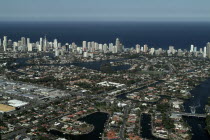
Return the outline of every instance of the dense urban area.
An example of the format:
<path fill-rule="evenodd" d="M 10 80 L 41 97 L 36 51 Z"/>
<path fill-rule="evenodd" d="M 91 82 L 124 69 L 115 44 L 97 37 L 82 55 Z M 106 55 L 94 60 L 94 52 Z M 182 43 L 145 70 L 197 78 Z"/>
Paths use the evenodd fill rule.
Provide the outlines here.
<path fill-rule="evenodd" d="M 189 125 L 184 118 L 191 117 L 205 118 L 206 126 L 205 131 L 210 132 L 210 98 L 205 107 L 205 113 L 201 114 L 196 112 L 196 106 L 190 106 L 190 112 L 186 112 L 184 102 L 194 96 L 189 92 L 210 78 L 210 42 L 203 48 L 198 49 L 195 45 L 189 46 L 189 50 L 176 49 L 174 46 L 169 46 L 168 51 L 161 48 L 156 49 L 147 45 L 140 46 L 138 43 L 135 48 L 125 48 L 118 38 L 115 43 L 103 44 L 83 41 L 81 45 L 73 43 L 62 45 L 56 38 L 52 43 L 45 37 L 34 43 L 31 43 L 29 38 L 22 37 L 20 41 L 14 42 L 5 36 L 0 41 L 0 114 L 1 120 L 0 125 L 1 135 L 1 139 L 6 140 L 55 140 L 76 139 L 85 137 L 94 140 L 102 139 L 103 140 L 131 140 L 154 139 L 187 140 L 191 139 L 193 134 Z M 150 138 L 144 137 L 151 134 Z"/>

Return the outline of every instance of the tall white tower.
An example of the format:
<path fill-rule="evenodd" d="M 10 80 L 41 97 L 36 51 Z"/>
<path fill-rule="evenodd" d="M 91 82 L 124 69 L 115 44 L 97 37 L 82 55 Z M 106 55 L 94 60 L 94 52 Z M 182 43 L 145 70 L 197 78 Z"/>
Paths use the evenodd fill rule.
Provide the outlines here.
<path fill-rule="evenodd" d="M 203 56 L 205 59 L 206 57 L 207 53 L 206 55 L 207 51 L 207 49 L 208 48 L 204 47 Z"/>
<path fill-rule="evenodd" d="M 54 49 L 57 49 L 58 47 L 58 43 L 57 39 L 54 39 L 54 44 L 53 42 Z"/>
<path fill-rule="evenodd" d="M 32 51 L 32 48 L 30 42 L 30 38 L 27 38 L 27 45 L 28 51 Z M 30 49 L 30 47 L 31 47 L 31 48 Z"/>
<path fill-rule="evenodd" d="M 138 43 L 136 46 L 136 53 L 140 53 L 140 45 Z"/>
<path fill-rule="evenodd" d="M 191 45 L 190 50 L 190 52 L 193 52 L 194 50 L 194 45 Z"/>
<path fill-rule="evenodd" d="M 3 48 L 5 52 L 7 48 L 7 36 L 4 36 L 3 43 Z"/>
<path fill-rule="evenodd" d="M 40 45 L 38 50 L 41 51 L 42 51 L 43 41 L 42 37 L 41 39 L 40 37 Z"/>

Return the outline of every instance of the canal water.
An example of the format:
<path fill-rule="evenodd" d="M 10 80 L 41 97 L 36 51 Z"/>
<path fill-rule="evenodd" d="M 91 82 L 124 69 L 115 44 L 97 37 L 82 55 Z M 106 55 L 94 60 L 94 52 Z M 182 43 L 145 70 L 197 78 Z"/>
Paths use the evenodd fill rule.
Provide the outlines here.
<path fill-rule="evenodd" d="M 209 96 L 210 98 L 210 79 L 208 79 L 197 86 L 191 91 L 192 97 L 184 102 L 184 108 L 186 112 L 191 112 L 191 108 L 189 107 L 195 107 L 196 111 L 196 113 L 201 113 L 201 114 L 205 113 L 205 105 L 207 104 L 208 98 Z M 95 125 L 96 129 L 99 129 L 99 131 L 95 130 L 91 133 L 86 135 L 78 136 L 72 136 L 73 140 L 78 140 L 82 139 L 87 140 L 95 140 L 99 139 L 100 133 L 102 133 L 104 124 L 107 118 L 107 114 L 100 113 L 95 114 L 92 114 L 84 118 L 85 121 L 94 125 Z M 189 117 L 184 117 L 184 119 L 190 126 L 192 130 L 193 135 L 192 136 L 192 140 L 198 140 L 196 139 L 205 140 L 210 140 L 210 136 L 209 135 L 205 129 L 206 125 L 205 124 L 205 119 L 201 118 Z M 105 63 L 113 62 L 118 60 L 102 60 L 104 61 L 86 62 L 78 63 L 74 63 L 74 65 L 81 67 L 83 67 L 96 70 L 100 70 L 100 66 Z M 149 116 L 144 117 L 144 114 L 143 116 L 143 121 L 142 125 L 143 129 L 141 130 L 146 130 L 146 132 L 142 132 L 143 134 L 142 135 L 149 139 L 156 139 L 149 133 L 150 129 L 148 125 L 148 128 L 147 125 L 150 121 L 150 120 Z M 123 70 L 128 69 L 131 67 L 129 66 L 123 66 L 113 68 L 116 70 Z M 121 95 L 117 97 L 119 98 L 123 98 L 124 99 L 126 94 Z M 18 61 L 23 65 L 25 64 L 25 60 L 22 59 L 22 61 Z"/>
<path fill-rule="evenodd" d="M 152 133 L 151 119 L 151 115 L 149 114 L 142 114 L 141 117 L 141 121 L 140 126 L 142 127 L 141 130 L 141 137 L 144 138 L 152 140 L 161 140 L 163 139 L 159 139 L 153 136 Z"/>
<path fill-rule="evenodd" d="M 205 112 L 205 105 L 206 105 L 208 101 L 208 97 L 210 97 L 210 79 L 208 79 L 197 86 L 191 91 L 190 91 L 192 95 L 192 98 L 189 99 L 184 102 L 184 106 L 185 112 L 191 113 L 191 107 L 195 107 L 196 111 L 196 113 L 204 114 Z M 204 118 L 188 117 L 184 117 L 184 119 L 188 124 L 191 128 L 192 132 L 192 140 L 210 140 L 210 136 L 206 130 L 205 127 L 206 127 L 205 120 Z M 142 129 L 141 130 L 141 135 L 143 138 L 155 140 L 158 139 L 153 136 L 152 137 L 151 128 L 151 116 L 148 114 L 142 114 L 141 121 L 141 125 Z"/>
<path fill-rule="evenodd" d="M 50 133 L 51 133 L 58 136 L 63 137 L 64 137 L 69 140 L 101 140 L 101 136 L 102 136 L 101 134 L 103 133 L 104 127 L 105 124 L 108 119 L 108 115 L 107 113 L 97 112 L 92 114 L 91 114 L 83 118 L 79 119 L 79 121 L 84 121 L 90 124 L 93 124 L 94 126 L 94 130 L 90 133 L 82 135 L 69 135 L 65 134 L 65 135 L 62 133 L 58 131 L 52 130 L 54 131 L 50 131 Z"/>
<path fill-rule="evenodd" d="M 101 66 L 108 63 L 113 62 L 115 62 L 124 60 L 126 59 L 113 59 L 109 60 L 104 60 L 89 62 L 79 62 L 64 64 L 39 64 L 42 66 L 67 66 L 74 65 L 80 67 L 84 67 L 84 68 L 96 70 L 101 71 Z M 21 64 L 19 65 L 15 68 L 16 69 L 26 66 L 32 66 L 35 64 L 28 64 L 25 62 L 31 58 L 19 58 L 14 62 Z M 131 68 L 131 65 L 125 64 L 123 65 L 115 66 L 111 66 L 111 70 L 116 71 L 129 70 L 127 69 Z M 15 71 L 14 68 L 10 69 L 14 71 Z M 52 56 L 48 54 L 48 56 L 51 56 L 53 58 Z"/>
<path fill-rule="evenodd" d="M 189 107 L 195 107 L 196 111 L 195 113 L 205 114 L 205 105 L 206 105 L 208 101 L 208 97 L 210 97 L 210 79 L 208 79 L 197 86 L 191 91 L 192 97 L 191 99 L 185 101 L 184 106 L 185 111 L 187 112 L 191 112 L 191 108 Z M 193 135 L 192 136 L 192 140 L 210 140 L 210 136 L 206 130 L 205 131 L 206 123 L 205 125 L 205 120 L 204 118 L 188 117 L 184 117 L 184 120 L 188 123 L 192 130 Z"/>

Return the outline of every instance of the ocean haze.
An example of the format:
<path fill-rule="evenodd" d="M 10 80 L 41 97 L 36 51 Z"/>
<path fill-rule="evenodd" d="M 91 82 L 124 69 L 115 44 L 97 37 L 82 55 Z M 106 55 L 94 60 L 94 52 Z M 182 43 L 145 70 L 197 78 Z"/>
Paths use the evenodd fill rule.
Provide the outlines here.
<path fill-rule="evenodd" d="M 170 0 L 1 0 L 0 9 L 0 21 L 4 21 L 6 20 L 13 21 L 17 20 L 28 21 L 34 21 L 43 20 L 41 21 L 58 20 L 78 21 L 84 20 L 89 21 L 93 20 L 100 21 L 98 20 L 108 21 L 112 20 L 119 21 L 149 21 L 153 20 L 158 21 L 167 21 L 165 20 L 174 21 L 179 21 L 177 20 L 186 21 L 210 21 L 210 7 L 209 9 L 210 1 L 208 0 Z"/>
<path fill-rule="evenodd" d="M 210 22 L 147 22 L 0 22 L 0 35 L 1 39 L 5 34 L 10 39 L 14 41 L 18 41 L 22 37 L 30 37 L 32 42 L 38 41 L 40 37 L 44 37 L 46 34 L 49 41 L 53 41 L 53 39 L 57 38 L 59 42 L 66 43 L 70 43 L 75 42 L 79 46 L 81 46 L 83 40 L 90 41 L 95 41 L 99 43 L 114 43 L 116 38 L 118 37 L 126 47 L 135 47 L 136 43 L 142 45 L 147 44 L 151 47 L 160 48 L 160 47 L 166 49 L 170 45 L 174 45 L 176 48 L 189 49 L 191 44 L 193 44 L 199 48 L 205 46 L 208 41 L 210 41 Z"/>

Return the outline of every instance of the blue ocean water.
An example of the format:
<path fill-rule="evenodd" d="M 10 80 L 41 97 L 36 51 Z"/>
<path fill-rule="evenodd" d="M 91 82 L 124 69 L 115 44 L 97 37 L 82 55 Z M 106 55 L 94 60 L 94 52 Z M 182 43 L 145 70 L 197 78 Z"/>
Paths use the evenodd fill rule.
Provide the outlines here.
<path fill-rule="evenodd" d="M 0 36 L 2 39 L 5 34 L 9 38 L 15 41 L 19 40 L 22 36 L 26 37 L 30 37 L 33 42 L 37 41 L 40 37 L 44 37 L 46 34 L 48 40 L 52 42 L 55 37 L 62 43 L 70 43 L 75 42 L 79 46 L 81 46 L 83 40 L 90 41 L 95 41 L 99 43 L 114 43 L 116 38 L 120 38 L 121 42 L 128 48 L 130 47 L 134 47 L 137 43 L 141 45 L 147 44 L 151 47 L 157 48 L 161 47 L 165 49 L 170 45 L 172 45 L 176 48 L 189 49 L 191 44 L 193 44 L 199 48 L 205 46 L 208 41 L 210 41 L 210 22 L 201 23 L 197 22 L 0 22 Z"/>

